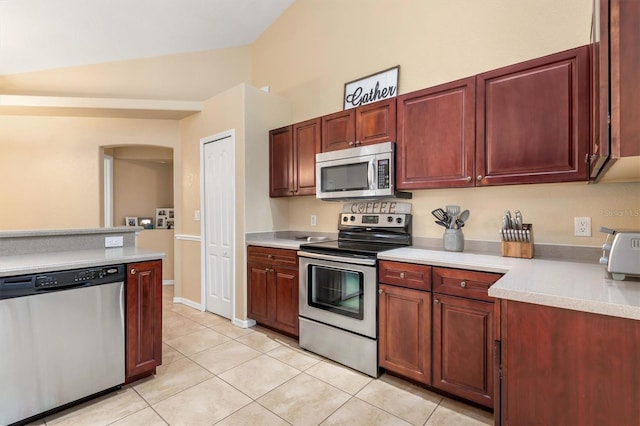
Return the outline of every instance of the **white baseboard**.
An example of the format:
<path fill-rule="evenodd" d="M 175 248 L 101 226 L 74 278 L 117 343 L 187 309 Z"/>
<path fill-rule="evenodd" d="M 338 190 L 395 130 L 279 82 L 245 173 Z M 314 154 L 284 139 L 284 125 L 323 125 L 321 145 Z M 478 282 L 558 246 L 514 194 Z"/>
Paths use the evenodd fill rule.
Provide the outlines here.
<path fill-rule="evenodd" d="M 234 318 L 231 323 L 242 328 L 248 328 L 252 327 L 256 325 L 256 321 L 252 319 L 240 320 L 242 319 Z"/>
<path fill-rule="evenodd" d="M 173 302 L 174 303 L 180 303 L 198 310 L 201 311 L 203 310 L 201 304 L 182 297 L 174 297 Z"/>
<path fill-rule="evenodd" d="M 175 281 L 173 280 L 163 280 L 162 283 L 163 287 L 165 285 L 174 285 L 175 283 Z"/>

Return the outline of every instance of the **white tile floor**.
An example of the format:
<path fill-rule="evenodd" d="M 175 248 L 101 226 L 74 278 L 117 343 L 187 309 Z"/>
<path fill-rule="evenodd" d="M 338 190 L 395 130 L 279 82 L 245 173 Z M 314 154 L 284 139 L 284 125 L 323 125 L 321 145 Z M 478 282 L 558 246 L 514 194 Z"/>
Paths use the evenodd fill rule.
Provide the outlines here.
<path fill-rule="evenodd" d="M 44 425 L 269 425 L 493 425 L 493 414 L 444 397 L 389 375 L 374 379 L 300 349 L 295 340 L 260 327 L 242 329 L 234 326 L 226 319 L 181 305 L 173 305 L 173 286 L 164 286 L 163 291 L 163 365 L 159 367 L 155 376 L 141 380 L 118 391 L 46 418 L 34 424 Z"/>

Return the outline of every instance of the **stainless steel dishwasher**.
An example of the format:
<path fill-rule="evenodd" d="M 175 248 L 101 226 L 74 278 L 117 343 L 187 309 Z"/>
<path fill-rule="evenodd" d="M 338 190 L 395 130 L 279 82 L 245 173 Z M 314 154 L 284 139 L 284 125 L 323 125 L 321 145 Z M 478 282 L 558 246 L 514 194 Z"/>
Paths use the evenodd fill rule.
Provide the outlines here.
<path fill-rule="evenodd" d="M 122 385 L 125 377 L 124 281 L 125 277 L 124 264 L 102 267 L 88 268 L 0 278 L 0 426 L 23 421 L 85 398 Z"/>

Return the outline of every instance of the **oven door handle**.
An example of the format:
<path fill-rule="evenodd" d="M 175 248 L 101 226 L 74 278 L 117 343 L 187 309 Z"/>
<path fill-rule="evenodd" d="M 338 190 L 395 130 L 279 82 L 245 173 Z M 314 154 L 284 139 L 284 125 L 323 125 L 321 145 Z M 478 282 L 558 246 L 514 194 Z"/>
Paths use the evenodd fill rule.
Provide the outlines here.
<path fill-rule="evenodd" d="M 297 251 L 298 256 L 308 258 L 321 260 L 332 261 L 343 263 L 347 263 L 371 266 L 375 266 L 377 261 L 376 259 L 368 258 L 349 257 L 324 254 L 310 252 L 304 251 Z"/>

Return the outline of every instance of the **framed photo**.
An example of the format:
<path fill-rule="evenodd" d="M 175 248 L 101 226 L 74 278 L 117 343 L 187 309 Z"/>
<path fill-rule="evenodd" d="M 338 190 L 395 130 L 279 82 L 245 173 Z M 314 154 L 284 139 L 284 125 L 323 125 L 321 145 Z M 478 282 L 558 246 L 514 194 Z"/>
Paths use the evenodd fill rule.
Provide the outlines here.
<path fill-rule="evenodd" d="M 140 217 L 139 219 L 138 217 L 138 222 L 139 226 L 141 226 L 145 229 L 152 229 L 154 228 L 153 219 L 150 217 Z"/>
<path fill-rule="evenodd" d="M 397 96 L 398 90 L 399 65 L 392 68 L 346 83 L 345 85 L 343 101 L 345 110 L 353 108 L 389 98 Z"/>
<path fill-rule="evenodd" d="M 131 217 L 127 216 L 126 218 L 125 216 L 125 226 L 138 226 L 138 217 Z"/>
<path fill-rule="evenodd" d="M 156 208 L 155 227 L 157 228 L 166 229 L 170 229 L 174 227 L 174 208 Z"/>

